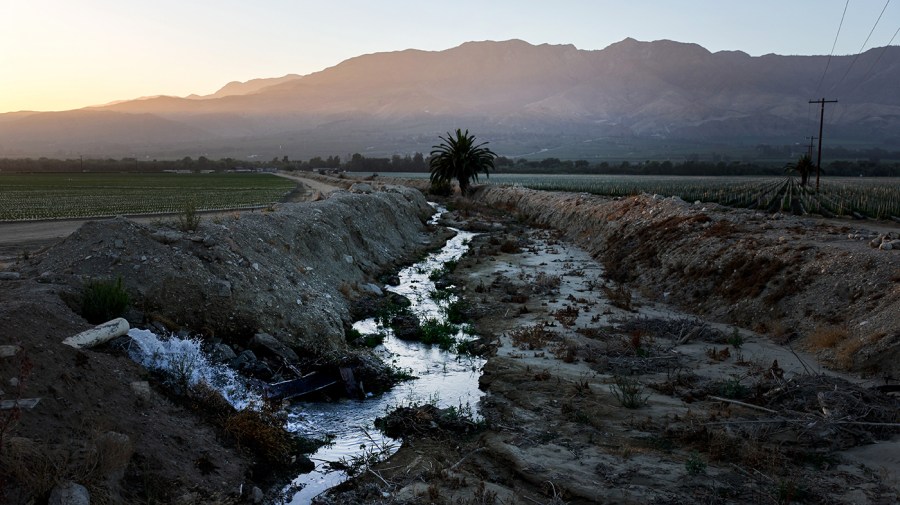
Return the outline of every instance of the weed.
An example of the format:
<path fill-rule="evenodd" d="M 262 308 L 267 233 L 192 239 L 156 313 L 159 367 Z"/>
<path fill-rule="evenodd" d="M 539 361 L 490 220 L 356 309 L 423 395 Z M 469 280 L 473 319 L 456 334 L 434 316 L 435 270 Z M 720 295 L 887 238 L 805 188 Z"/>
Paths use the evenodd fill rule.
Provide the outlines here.
<path fill-rule="evenodd" d="M 688 474 L 694 476 L 706 473 L 707 464 L 701 457 L 698 452 L 693 451 L 685 463 L 685 468 Z"/>
<path fill-rule="evenodd" d="M 644 389 L 642 384 L 636 380 L 623 376 L 616 375 L 613 379 L 613 384 L 609 386 L 611 392 L 623 407 L 630 409 L 636 409 L 646 404 L 650 394 L 645 394 Z"/>
<path fill-rule="evenodd" d="M 740 399 L 746 397 L 749 389 L 740 383 L 740 378 L 736 377 L 731 378 L 720 383 L 718 388 L 721 395 L 727 398 L 736 399 Z"/>
<path fill-rule="evenodd" d="M 809 495 L 809 490 L 803 485 L 798 483 L 792 479 L 786 480 L 780 479 L 777 488 L 777 493 L 778 503 L 787 505 L 793 502 L 803 502 Z"/>
<path fill-rule="evenodd" d="M 600 287 L 612 305 L 624 310 L 631 311 L 632 309 L 632 298 L 631 291 L 622 284 L 618 284 L 615 288 L 610 288 L 606 286 Z"/>
<path fill-rule="evenodd" d="M 727 339 L 727 343 L 737 350 L 740 349 L 744 342 L 743 338 L 736 327 L 732 329 L 732 333 Z"/>
<path fill-rule="evenodd" d="M 448 322 L 455 324 L 462 324 L 470 321 L 468 314 L 471 310 L 470 305 L 465 300 L 457 299 L 448 304 L 445 310 Z"/>
<path fill-rule="evenodd" d="M 542 294 L 546 294 L 559 289 L 562 280 L 559 275 L 546 274 L 545 272 L 540 272 L 536 277 L 533 284 L 533 287 L 536 293 Z"/>
<path fill-rule="evenodd" d="M 196 231 L 200 225 L 201 217 L 197 210 L 196 204 L 192 199 L 184 204 L 177 221 L 178 229 L 184 232 Z"/>
<path fill-rule="evenodd" d="M 545 326 L 540 324 L 517 329 L 510 332 L 510 339 L 515 346 L 522 350 L 531 350 L 542 349 L 547 343 L 557 340 L 557 335 L 554 331 L 547 330 Z"/>
<path fill-rule="evenodd" d="M 422 331 L 421 341 L 426 344 L 437 344 L 442 349 L 447 350 L 451 348 L 456 342 L 455 336 L 459 330 L 457 326 L 451 323 L 442 321 L 435 319 L 427 319 L 421 325 L 421 333 Z"/>
<path fill-rule="evenodd" d="M 83 293 L 81 315 L 89 322 L 93 324 L 101 324 L 124 314 L 130 303 L 130 299 L 122 284 L 122 278 L 118 276 L 115 282 L 110 281 L 92 280 L 85 285 Z"/>
<path fill-rule="evenodd" d="M 338 463 L 333 465 L 346 471 L 351 477 L 360 475 L 385 459 L 395 452 L 394 444 L 387 439 L 379 436 L 380 440 L 375 438 L 367 429 L 363 428 L 363 432 L 368 442 L 360 444 L 360 448 L 361 452 L 350 456 L 349 458 L 343 457 Z"/>

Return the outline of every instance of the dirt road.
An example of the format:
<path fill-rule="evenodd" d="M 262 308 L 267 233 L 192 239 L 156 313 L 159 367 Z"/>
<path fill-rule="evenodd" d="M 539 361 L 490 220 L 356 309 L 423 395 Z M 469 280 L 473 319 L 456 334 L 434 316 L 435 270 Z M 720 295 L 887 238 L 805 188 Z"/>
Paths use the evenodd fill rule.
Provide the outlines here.
<path fill-rule="evenodd" d="M 84 224 L 94 219 L 71 219 L 13 222 L 0 222 L 0 266 L 21 256 L 30 254 L 45 248 L 68 236 Z M 297 189 L 289 195 L 286 201 L 295 202 L 308 201 L 316 197 L 316 194 L 327 194 L 341 188 L 306 177 L 279 172 L 280 176 L 298 183 Z M 162 219 L 170 218 L 173 214 L 146 216 L 133 216 L 129 218 L 134 221 L 142 223 L 148 223 Z M 247 211 L 216 211 L 203 213 L 204 216 L 211 217 L 225 213 L 230 214 Z"/>

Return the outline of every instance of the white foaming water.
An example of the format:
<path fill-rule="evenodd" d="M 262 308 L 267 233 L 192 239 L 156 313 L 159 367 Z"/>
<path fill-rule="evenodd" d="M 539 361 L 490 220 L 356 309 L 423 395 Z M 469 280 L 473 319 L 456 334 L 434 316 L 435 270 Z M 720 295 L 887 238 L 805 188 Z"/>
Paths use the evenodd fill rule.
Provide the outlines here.
<path fill-rule="evenodd" d="M 261 396 L 249 388 L 245 379 L 224 364 L 212 364 L 201 350 L 201 343 L 199 339 L 184 339 L 171 335 L 166 338 L 161 338 L 150 330 L 131 329 L 128 333 L 135 345 L 130 346 L 128 350 L 129 357 L 149 369 L 162 372 L 177 381 L 193 385 L 204 382 L 219 392 L 231 405 L 240 410 L 250 406 L 263 404 Z"/>

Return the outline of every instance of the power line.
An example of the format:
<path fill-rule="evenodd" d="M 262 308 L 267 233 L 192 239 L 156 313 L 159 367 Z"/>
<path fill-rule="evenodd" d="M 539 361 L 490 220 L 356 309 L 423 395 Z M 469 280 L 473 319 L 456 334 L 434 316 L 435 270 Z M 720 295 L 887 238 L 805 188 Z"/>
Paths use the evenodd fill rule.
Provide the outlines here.
<path fill-rule="evenodd" d="M 849 0 L 846 0 L 842 15 L 833 44 L 832 48 L 827 60 L 825 69 L 817 87 L 813 95 L 817 94 L 823 82 L 830 64 L 831 59 L 833 55 L 838 39 L 849 3 Z"/>
<path fill-rule="evenodd" d="M 863 81 L 865 81 L 871 73 L 874 68 L 878 62 L 887 50 L 890 47 L 894 40 L 900 32 L 900 27 L 896 30 L 889 42 L 884 46 L 867 72 Z"/>
<path fill-rule="evenodd" d="M 867 37 L 863 43 L 859 51 L 851 62 L 842 78 L 834 85 L 832 87 L 830 91 L 835 89 L 836 87 L 840 85 L 850 72 L 859 57 L 862 53 L 865 47 L 883 15 L 891 0 L 887 0 L 873 27 L 870 31 Z"/>

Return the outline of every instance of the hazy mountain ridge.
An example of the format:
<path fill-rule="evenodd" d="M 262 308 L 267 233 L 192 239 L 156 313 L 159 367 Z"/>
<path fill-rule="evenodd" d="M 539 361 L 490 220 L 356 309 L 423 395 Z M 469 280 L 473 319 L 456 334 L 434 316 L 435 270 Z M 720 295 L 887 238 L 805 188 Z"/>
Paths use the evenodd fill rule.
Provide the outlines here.
<path fill-rule="evenodd" d="M 841 100 L 837 106 L 829 106 L 828 125 L 830 138 L 878 143 L 900 138 L 900 94 L 895 93 L 900 77 L 900 47 L 875 48 L 859 56 L 833 56 L 826 78 L 816 93 L 828 56 L 751 56 L 739 51 L 710 52 L 698 45 L 668 41 L 642 42 L 627 38 L 600 51 L 579 50 L 570 45 L 534 45 L 518 40 L 499 42 L 471 42 L 443 51 L 407 50 L 358 56 L 316 73 L 229 83 L 211 96 L 182 98 L 163 96 L 62 113 L 35 113 L 13 118 L 0 114 L 0 153 L 29 155 L 79 151 L 90 140 L 91 150 L 111 146 L 108 154 L 135 153 L 156 157 L 175 149 L 196 142 L 193 152 L 219 152 L 240 145 L 257 153 L 286 153 L 296 156 L 326 154 L 325 147 L 335 145 L 334 136 L 343 136 L 346 151 L 370 149 L 379 152 L 427 151 L 438 134 L 457 127 L 477 129 L 480 137 L 507 139 L 513 147 L 515 136 L 527 133 L 531 145 L 546 137 L 557 144 L 609 136 L 644 138 L 683 142 L 798 142 L 814 131 L 815 109 L 807 100 L 824 96 Z"/>

